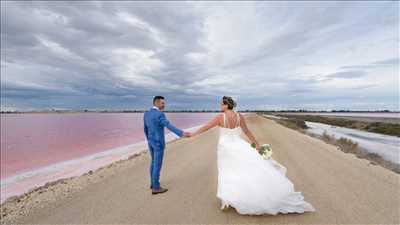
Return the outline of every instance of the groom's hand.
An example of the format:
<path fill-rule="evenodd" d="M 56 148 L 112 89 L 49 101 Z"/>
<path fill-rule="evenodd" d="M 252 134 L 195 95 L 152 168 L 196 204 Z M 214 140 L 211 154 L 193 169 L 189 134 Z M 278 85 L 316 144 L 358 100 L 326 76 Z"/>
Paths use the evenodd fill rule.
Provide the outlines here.
<path fill-rule="evenodd" d="M 184 131 L 183 133 L 183 137 L 190 137 L 193 135 L 189 132 Z"/>

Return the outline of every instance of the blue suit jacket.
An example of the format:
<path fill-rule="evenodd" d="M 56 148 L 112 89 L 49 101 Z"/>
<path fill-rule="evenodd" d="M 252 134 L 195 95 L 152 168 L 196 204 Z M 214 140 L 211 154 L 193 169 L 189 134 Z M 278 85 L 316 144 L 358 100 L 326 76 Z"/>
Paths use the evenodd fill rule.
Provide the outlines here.
<path fill-rule="evenodd" d="M 144 115 L 144 132 L 147 139 L 149 145 L 154 149 L 154 148 L 161 149 L 165 148 L 165 140 L 164 127 L 166 127 L 177 135 L 181 137 L 182 137 L 183 133 L 183 131 L 182 130 L 177 128 L 170 123 L 167 119 L 164 112 L 158 110 L 153 108 L 149 109 L 151 110 L 145 112 Z"/>

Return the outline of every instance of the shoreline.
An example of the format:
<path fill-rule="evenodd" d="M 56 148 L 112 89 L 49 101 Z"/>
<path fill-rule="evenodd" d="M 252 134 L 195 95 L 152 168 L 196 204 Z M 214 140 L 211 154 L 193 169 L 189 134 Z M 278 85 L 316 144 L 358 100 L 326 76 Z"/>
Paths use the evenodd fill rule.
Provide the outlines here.
<path fill-rule="evenodd" d="M 146 151 L 80 176 L 56 181 L 9 200 L 0 205 L 2 218 L 0 224 L 20 223 L 41 224 L 67 223 L 71 224 L 86 223 L 145 223 L 149 224 L 162 223 L 230 223 L 234 224 L 247 223 L 270 223 L 274 224 L 287 223 L 305 224 L 328 223 L 353 223 L 357 224 L 374 223 L 392 223 L 397 224 L 399 220 L 397 215 L 399 195 L 398 186 L 399 175 L 387 169 L 371 165 L 368 161 L 340 151 L 335 147 L 320 140 L 285 127 L 272 120 L 256 115 L 251 115 L 247 118 L 249 127 L 262 143 L 271 143 L 274 148 L 274 158 L 288 169 L 288 176 L 298 190 L 303 192 L 305 199 L 315 206 L 316 212 L 299 215 L 255 216 L 245 216 L 237 214 L 233 208 L 220 212 L 216 192 L 217 166 L 215 149 L 217 142 L 218 129 L 213 129 L 194 138 L 174 140 L 168 143 L 161 178 L 161 182 L 171 189 L 166 194 L 153 196 L 149 191 L 149 183 L 148 170 L 149 156 Z M 382 208 L 385 208 L 385 215 L 373 213 Z M 152 213 L 153 209 L 159 212 L 156 216 Z"/>
<path fill-rule="evenodd" d="M 143 160 L 145 156 L 148 156 L 147 141 L 141 141 L 140 143 L 136 143 L 131 145 L 141 144 L 145 144 L 145 146 L 141 146 L 134 149 L 135 152 L 127 157 L 109 163 L 81 174 L 57 179 L 50 181 L 38 186 L 29 188 L 22 193 L 5 198 L 0 204 L 0 224 L 3 224 L 8 221 L 12 221 L 15 217 L 27 214 L 32 210 L 37 210 L 36 205 L 39 203 L 46 204 L 54 202 L 58 200 L 67 198 L 72 194 L 90 185 L 99 182 L 103 179 L 114 175 L 113 169 L 117 170 L 126 168 L 129 163 L 134 164 L 136 160 Z M 166 135 L 166 143 L 169 144 L 185 141 L 182 137 L 181 139 L 171 132 L 167 132 Z M 183 129 L 186 131 L 192 132 L 203 125 L 199 125 Z M 111 150 L 100 152 L 98 153 L 113 151 Z M 4 216 L 8 218 L 4 221 L 3 220 Z M 37 200 L 34 198 L 39 198 L 42 200 Z"/>
<path fill-rule="evenodd" d="M 353 117 L 347 116 L 315 115 L 307 114 L 290 114 L 273 114 L 273 116 L 277 116 L 281 118 L 294 119 L 294 120 L 303 121 L 323 123 L 329 125 L 337 126 L 355 129 L 368 132 L 380 134 L 388 135 L 396 137 L 400 137 L 400 118 L 397 117 L 393 118 L 383 118 L 367 117 L 357 116 Z M 271 116 L 270 114 L 265 114 Z"/>
<path fill-rule="evenodd" d="M 21 194 L 8 197 L 0 205 L 0 224 L 6 223 L 14 219 L 19 216 L 25 215 L 29 213 L 33 210 L 37 210 L 36 204 L 38 203 L 47 205 L 61 199 L 66 199 L 73 194 L 86 187 L 97 183 L 108 177 L 112 177 L 120 170 L 126 169 L 131 164 L 135 164 L 135 161 L 140 160 L 144 160 L 147 155 L 149 157 L 147 149 L 142 149 L 126 158 L 115 161 L 108 164 L 92 170 L 90 170 L 80 175 L 57 179 L 57 180 L 47 182 L 43 185 L 31 188 L 27 191 Z M 170 144 L 184 140 L 176 138 L 168 141 L 167 143 Z M 43 209 L 43 205 L 39 207 Z M 5 221 L 3 217 L 7 217 Z M 199 126 L 190 128 L 193 129 Z"/>
<path fill-rule="evenodd" d="M 60 162 L 53 164 L 40 168 L 14 175 L 6 178 L 1 181 L 2 195 L 0 206 L 10 200 L 21 198 L 26 194 L 38 190 L 47 186 L 50 184 L 56 184 L 65 180 L 72 178 L 83 176 L 94 171 L 100 170 L 104 168 L 107 168 L 115 163 L 118 163 L 135 157 L 144 153 L 148 150 L 146 140 L 135 143 L 123 146 L 119 146 L 108 150 L 103 151 L 90 155 L 70 160 Z M 96 158 L 103 155 L 112 155 L 113 152 L 117 151 L 121 148 L 128 148 L 128 154 L 124 155 L 120 158 L 112 161 L 107 162 L 101 165 L 94 168 L 87 169 L 81 173 L 59 177 L 52 180 L 49 180 L 33 187 L 28 187 L 24 189 L 25 191 L 16 194 L 10 195 L 4 198 L 3 195 L 3 189 L 7 187 L 11 183 L 15 180 L 20 180 L 22 176 L 23 178 L 21 179 L 38 176 L 36 175 L 30 175 L 28 174 L 42 173 L 39 171 L 43 171 L 52 170 L 51 167 L 57 167 L 63 164 L 73 164 L 69 162 L 79 161 L 83 161 L 86 159 Z M 384 165 L 391 161 L 389 161 L 384 159 L 380 156 L 379 157 L 383 159 L 375 160 L 372 160 L 377 157 L 375 156 L 371 158 L 363 158 L 369 160 L 373 164 L 381 166 L 386 169 L 390 170 L 394 172 L 399 173 L 398 171 Z M 177 136 L 170 132 L 166 133 L 166 143 L 172 143 L 179 140 Z M 282 118 L 267 114 L 262 114 L 262 117 L 273 120 Z M 307 132 L 306 133 L 308 136 L 324 141 L 323 136 L 319 135 L 314 135 Z M 192 131 L 202 126 L 203 125 L 198 125 L 193 127 L 187 128 L 183 130 Z M 327 143 L 337 147 L 335 144 L 326 142 Z M 251 113 L 242 113 L 245 115 Z M 355 153 L 351 153 L 359 157 Z M 366 151 L 365 148 L 361 150 Z M 79 165 L 79 162 L 75 163 Z"/>
<path fill-rule="evenodd" d="M 1 220 L 2 224 L 8 221 L 12 221 L 16 217 L 28 214 L 30 212 L 37 209 L 36 204 L 47 204 L 58 200 L 67 198 L 72 194 L 88 186 L 88 185 L 97 183 L 103 178 L 104 178 L 113 174 L 106 173 L 111 169 L 120 167 L 126 162 L 130 161 L 132 162 L 141 156 L 145 155 L 146 151 L 141 151 L 143 152 L 133 154 L 128 158 L 113 162 L 105 166 L 87 172 L 81 175 L 58 179 L 54 181 L 48 182 L 44 185 L 32 188 L 28 191 L 22 194 L 10 197 L 0 204 Z M 3 217 L 7 217 L 5 221 Z"/>
<path fill-rule="evenodd" d="M 398 174 L 400 174 L 400 165 L 393 162 L 376 153 L 372 153 L 365 148 L 357 145 L 356 149 L 343 149 L 343 147 L 337 144 L 338 139 L 331 135 L 326 135 L 328 136 L 322 135 L 314 134 L 301 127 L 297 125 L 290 126 L 284 125 L 282 119 L 287 121 L 287 118 L 278 116 L 265 114 L 261 114 L 262 117 L 276 121 L 281 124 L 293 130 L 297 131 L 301 133 L 320 140 L 326 143 L 336 147 L 340 151 L 351 154 L 359 158 L 363 159 L 368 160 L 371 164 L 380 166 L 383 168 Z M 348 144 L 354 144 L 354 143 L 358 145 L 358 142 L 353 142 Z M 398 138 L 397 136 L 387 135 L 391 137 Z M 366 132 L 366 131 L 359 129 L 355 129 L 357 130 Z M 385 135 L 383 134 L 378 134 L 379 135 Z M 330 125 L 329 123 L 325 125 Z"/>
<path fill-rule="evenodd" d="M 399 114 L 400 111 L 383 110 L 371 111 L 338 111 L 334 112 L 330 111 L 305 111 L 307 112 L 301 111 L 294 111 L 290 110 L 286 111 L 284 110 L 280 111 L 272 110 L 273 111 L 265 110 L 248 110 L 244 109 L 237 112 L 246 113 L 270 113 L 277 114 L 281 113 L 296 114 L 300 115 L 301 114 L 316 114 L 324 113 L 322 114 L 339 113 L 349 114 L 354 113 L 380 113 L 395 114 Z M 108 110 L 110 111 L 104 110 L 86 110 L 88 111 L 80 110 L 64 110 L 42 111 L 0 111 L 0 115 L 3 114 L 20 114 L 43 113 L 47 113 L 45 114 L 52 113 L 56 114 L 59 113 L 143 113 L 149 109 L 141 109 L 139 110 L 124 110 L 116 111 Z M 164 113 L 217 113 L 221 110 L 175 110 L 177 111 L 171 110 L 165 110 Z"/>
<path fill-rule="evenodd" d="M 89 155 L 69 160 L 54 163 L 49 165 L 13 175 L 5 178 L 1 180 L 1 195 L 0 204 L 4 203 L 9 199 L 14 197 L 23 196 L 24 194 L 41 187 L 45 186 L 49 183 L 55 182 L 73 177 L 79 177 L 91 171 L 94 171 L 101 168 L 106 167 L 112 163 L 124 160 L 147 151 L 147 141 L 143 140 L 132 144 L 116 147 Z M 179 139 L 176 135 L 169 131 L 166 135 L 166 143 L 170 143 Z M 203 125 L 199 125 L 183 129 L 187 131 L 192 131 Z"/>

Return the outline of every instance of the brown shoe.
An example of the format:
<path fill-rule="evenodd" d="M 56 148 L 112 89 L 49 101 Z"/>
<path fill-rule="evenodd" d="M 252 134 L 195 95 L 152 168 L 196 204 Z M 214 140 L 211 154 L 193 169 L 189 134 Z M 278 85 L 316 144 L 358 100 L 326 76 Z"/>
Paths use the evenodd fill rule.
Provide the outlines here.
<path fill-rule="evenodd" d="M 155 194 L 163 193 L 169 190 L 167 188 L 163 188 L 161 187 L 157 189 L 153 189 L 152 192 L 153 196 Z"/>

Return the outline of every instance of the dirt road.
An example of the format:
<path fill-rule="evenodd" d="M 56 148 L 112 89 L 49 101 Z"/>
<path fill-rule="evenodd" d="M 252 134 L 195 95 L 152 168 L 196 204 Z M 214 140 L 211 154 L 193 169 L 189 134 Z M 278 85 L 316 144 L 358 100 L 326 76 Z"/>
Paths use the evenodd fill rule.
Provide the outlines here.
<path fill-rule="evenodd" d="M 249 127 L 253 130 L 260 142 L 273 144 L 274 158 L 288 169 L 287 174 L 290 180 L 294 183 L 296 191 L 301 191 L 307 201 L 315 207 L 317 211 L 300 214 L 287 214 L 256 216 L 241 216 L 232 208 L 226 211 L 220 211 L 220 203 L 216 196 L 217 184 L 217 173 L 216 146 L 218 138 L 218 129 L 214 129 L 195 138 L 181 140 L 168 144 L 161 173 L 161 184 L 170 189 L 167 193 L 152 196 L 149 187 L 149 154 L 139 155 L 133 162 L 123 162 L 128 165 L 109 176 L 103 178 L 95 184 L 89 185 L 71 196 L 51 203 L 26 216 L 22 216 L 15 222 L 22 223 L 145 223 L 151 224 L 156 223 L 265 223 L 336 224 L 385 224 L 400 224 L 400 183 L 400 175 L 379 166 L 369 164 L 366 160 L 357 158 L 353 155 L 340 152 L 336 147 L 282 126 L 273 121 L 251 114 L 248 118 Z"/>

